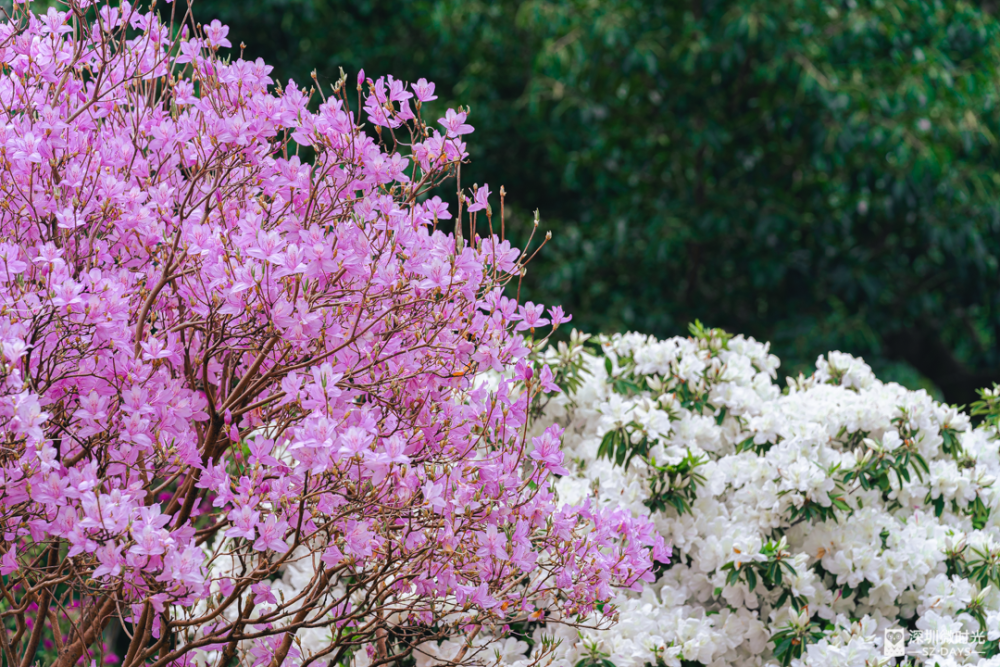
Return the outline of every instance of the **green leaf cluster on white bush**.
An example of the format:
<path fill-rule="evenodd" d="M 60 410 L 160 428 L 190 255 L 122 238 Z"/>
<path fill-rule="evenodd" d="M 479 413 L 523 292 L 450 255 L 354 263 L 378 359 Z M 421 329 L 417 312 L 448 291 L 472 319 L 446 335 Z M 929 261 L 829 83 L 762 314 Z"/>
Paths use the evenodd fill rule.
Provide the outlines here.
<path fill-rule="evenodd" d="M 556 484 L 561 501 L 622 505 L 650 517 L 673 548 L 672 560 L 642 592 L 622 592 L 615 601 L 616 626 L 600 632 L 558 625 L 527 627 L 522 642 L 509 639 L 495 656 L 503 665 L 530 665 L 535 647 L 557 641 L 553 664 L 579 667 L 804 665 L 825 667 L 897 664 L 897 659 L 883 657 L 883 631 L 901 627 L 910 639 L 906 664 L 1000 666 L 1000 450 L 995 419 L 1000 398 L 986 391 L 978 412 L 995 412 L 974 429 L 967 413 L 935 401 L 928 393 L 877 380 L 863 360 L 836 351 L 818 358 L 814 374 L 777 383 L 779 361 L 765 343 L 694 325 L 691 337 L 660 340 L 634 333 L 593 340 L 575 333 L 571 341 L 535 353 L 536 365 L 549 364 L 564 391 L 539 410 L 532 428 L 539 432 L 554 421 L 565 427 L 566 474 Z M 448 659 L 447 643 L 417 658 L 420 667 Z"/>

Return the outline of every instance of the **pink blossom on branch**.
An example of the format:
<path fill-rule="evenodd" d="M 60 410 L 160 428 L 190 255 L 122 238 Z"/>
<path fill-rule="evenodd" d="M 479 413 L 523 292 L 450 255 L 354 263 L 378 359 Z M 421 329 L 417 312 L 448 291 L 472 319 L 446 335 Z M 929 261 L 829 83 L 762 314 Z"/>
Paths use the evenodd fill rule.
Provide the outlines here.
<path fill-rule="evenodd" d="M 485 184 L 474 192 L 474 199 L 468 208 L 468 212 L 476 212 L 481 210 L 485 210 L 489 208 L 488 198 L 491 193 L 487 184 Z"/>
<path fill-rule="evenodd" d="M 503 627 L 544 610 L 549 621 L 571 622 L 609 600 L 613 589 L 650 577 L 654 530 L 625 513 L 559 505 L 549 483 L 565 471 L 555 430 L 527 443 L 531 406 L 540 394 L 558 390 L 551 373 L 512 372 L 536 344 L 514 330 L 545 327 L 544 307 L 511 301 L 502 288 L 524 268 L 519 251 L 498 237 L 461 242 L 435 226 L 450 216 L 446 203 L 426 196 L 465 159 L 466 112 L 445 111 L 445 136 L 431 129 L 409 100 L 433 101 L 433 83 L 357 78 L 369 85 L 358 110 L 343 78 L 317 106 L 294 82 L 273 88 L 267 64 L 217 57 L 231 42 L 223 24 L 173 26 L 125 2 L 70 1 L 70 13 L 50 9 L 42 20 L 21 5 L 0 28 L 0 535 L 0 570 L 12 600 L 6 648 L 31 665 L 59 627 L 62 649 L 41 661 L 63 667 L 87 661 L 112 618 L 129 630 L 128 665 L 177 666 L 236 658 L 271 667 L 335 662 L 364 645 L 383 663 L 407 656 L 414 645 L 473 627 Z M 311 163 L 295 155 L 296 145 L 311 146 Z M 327 639 L 299 644 L 319 627 Z M 482 187 L 473 206 L 487 206 L 488 188 Z M 549 309 L 553 323 L 568 321 L 559 309 Z M 362 109 L 374 132 L 358 125 Z"/>

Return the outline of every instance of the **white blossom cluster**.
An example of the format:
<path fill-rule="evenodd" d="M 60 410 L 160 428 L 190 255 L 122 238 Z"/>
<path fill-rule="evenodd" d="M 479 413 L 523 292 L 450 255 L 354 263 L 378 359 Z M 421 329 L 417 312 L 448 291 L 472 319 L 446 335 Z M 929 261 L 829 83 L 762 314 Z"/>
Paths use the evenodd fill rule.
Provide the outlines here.
<path fill-rule="evenodd" d="M 533 427 L 539 431 L 555 421 L 565 427 L 566 475 L 556 483 L 561 502 L 577 503 L 589 497 L 600 504 L 616 504 L 651 517 L 674 551 L 671 561 L 643 591 L 623 593 L 615 601 L 618 624 L 605 632 L 555 625 L 532 627 L 535 647 L 543 635 L 559 640 L 552 664 L 582 667 L 784 665 L 826 667 L 897 664 L 883 655 L 883 631 L 901 627 L 911 639 L 906 660 L 911 664 L 1000 666 L 996 643 L 1000 637 L 1000 448 L 994 426 L 971 427 L 969 416 L 921 392 L 877 380 L 863 360 L 836 351 L 818 359 L 814 374 L 777 383 L 778 359 L 759 341 L 699 327 L 687 338 L 660 340 L 637 334 L 614 335 L 589 352 L 582 337 L 539 354 L 565 390 L 545 407 Z M 526 643 L 513 641 L 497 658 L 501 664 L 522 667 L 533 662 Z M 447 661 L 447 644 L 417 658 L 418 667 Z M 915 643 L 917 636 L 945 638 L 931 647 Z"/>

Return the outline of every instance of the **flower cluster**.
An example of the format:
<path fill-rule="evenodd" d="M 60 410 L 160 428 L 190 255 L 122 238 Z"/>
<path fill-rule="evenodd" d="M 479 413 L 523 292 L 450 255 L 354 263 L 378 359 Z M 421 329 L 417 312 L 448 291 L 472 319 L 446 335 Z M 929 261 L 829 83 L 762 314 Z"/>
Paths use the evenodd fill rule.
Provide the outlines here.
<path fill-rule="evenodd" d="M 560 309 L 518 303 L 502 293 L 510 277 L 523 274 L 524 254 L 494 232 L 487 186 L 459 197 L 457 212 L 431 192 L 466 158 L 467 114 L 449 109 L 436 121 L 422 117 L 435 86 L 358 76 L 354 109 L 345 75 L 329 93 L 273 83 L 266 63 L 219 57 L 229 31 L 217 21 L 201 27 L 171 4 L 162 15 L 123 1 L 74 0 L 38 16 L 19 3 L 0 25 L 0 571 L 3 662 L 30 666 L 38 656 L 61 667 L 105 659 L 104 632 L 112 623 L 124 630 L 124 666 L 344 664 L 354 656 L 381 665 L 404 658 L 421 642 L 461 632 L 493 636 L 531 616 L 587 617 L 622 587 L 651 581 L 656 531 L 647 519 L 593 504 L 561 505 L 552 490 L 561 430 L 551 426 L 533 459 L 526 444 L 531 405 L 558 387 L 513 378 L 533 345 L 519 333 L 566 321 Z M 507 375 L 492 384 L 477 381 L 484 370 Z M 454 660 L 467 663 L 480 649 L 471 646 Z M 454 220 L 453 235 L 438 226 Z"/>
<path fill-rule="evenodd" d="M 975 429 L 966 414 L 933 400 L 928 393 L 878 381 L 864 361 L 836 351 L 819 358 L 813 375 L 789 379 L 785 388 L 776 383 L 779 361 L 762 342 L 695 325 L 690 337 L 659 340 L 635 333 L 602 338 L 595 350 L 584 335 L 538 352 L 533 358 L 565 391 L 540 405 L 535 430 L 558 424 L 564 431 L 565 473 L 555 485 L 561 500 L 622 509 L 650 518 L 673 549 L 674 557 L 641 592 L 623 592 L 615 599 L 617 624 L 611 630 L 536 627 L 523 638 L 534 646 L 500 656 L 505 665 L 525 666 L 536 649 L 557 643 L 552 664 L 602 667 L 794 665 L 798 667 L 861 667 L 897 663 L 883 656 L 884 631 L 899 628 L 910 638 L 909 660 L 929 665 L 999 665 L 1000 626 L 1000 448 L 996 431 L 997 395 L 988 391 L 978 410 L 994 417 Z M 926 637 L 960 638 L 934 652 L 919 650 Z"/>

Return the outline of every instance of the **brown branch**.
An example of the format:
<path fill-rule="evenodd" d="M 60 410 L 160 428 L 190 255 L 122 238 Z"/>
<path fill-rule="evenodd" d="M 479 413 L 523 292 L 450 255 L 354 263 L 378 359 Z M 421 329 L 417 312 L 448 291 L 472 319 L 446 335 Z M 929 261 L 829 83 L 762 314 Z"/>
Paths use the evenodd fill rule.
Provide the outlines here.
<path fill-rule="evenodd" d="M 102 633 L 115 605 L 115 599 L 113 594 L 109 594 L 103 600 L 95 603 L 96 610 L 93 618 L 82 635 L 74 640 L 59 656 L 53 667 L 73 667 L 83 654 L 87 647 L 91 645 Z"/>
<path fill-rule="evenodd" d="M 20 667 L 29 667 L 33 661 L 45 627 L 52 593 L 52 587 L 44 587 L 38 605 L 35 625 L 29 638 L 28 644 L 20 662 Z M 59 548 L 59 542 L 57 541 L 49 547 L 47 567 L 52 568 L 56 566 Z"/>

